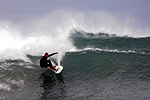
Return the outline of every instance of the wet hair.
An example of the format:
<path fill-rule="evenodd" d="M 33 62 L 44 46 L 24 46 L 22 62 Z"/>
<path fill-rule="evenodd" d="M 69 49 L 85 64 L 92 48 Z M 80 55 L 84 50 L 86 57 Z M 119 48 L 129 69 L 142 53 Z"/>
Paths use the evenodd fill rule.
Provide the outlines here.
<path fill-rule="evenodd" d="M 47 51 L 45 54 L 46 55 L 48 55 Z"/>

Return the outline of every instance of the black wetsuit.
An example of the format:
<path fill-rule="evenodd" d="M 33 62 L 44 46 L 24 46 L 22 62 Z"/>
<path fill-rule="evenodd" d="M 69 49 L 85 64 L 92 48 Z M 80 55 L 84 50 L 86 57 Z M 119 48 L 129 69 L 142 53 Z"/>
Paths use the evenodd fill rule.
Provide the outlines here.
<path fill-rule="evenodd" d="M 54 69 L 50 60 L 47 60 L 47 57 L 43 56 L 40 60 L 40 65 L 43 69 L 45 66 L 45 68 L 50 67 L 50 68 L 55 70 L 55 67 Z M 49 55 L 48 56 L 48 57 L 52 56 L 57 53 L 53 53 Z"/>

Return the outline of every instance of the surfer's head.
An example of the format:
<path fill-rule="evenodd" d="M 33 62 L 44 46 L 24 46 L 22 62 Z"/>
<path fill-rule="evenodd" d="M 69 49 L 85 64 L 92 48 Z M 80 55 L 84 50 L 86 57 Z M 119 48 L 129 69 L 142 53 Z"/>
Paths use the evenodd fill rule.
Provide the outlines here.
<path fill-rule="evenodd" d="M 46 51 L 45 56 L 46 57 L 48 57 L 48 53 Z"/>

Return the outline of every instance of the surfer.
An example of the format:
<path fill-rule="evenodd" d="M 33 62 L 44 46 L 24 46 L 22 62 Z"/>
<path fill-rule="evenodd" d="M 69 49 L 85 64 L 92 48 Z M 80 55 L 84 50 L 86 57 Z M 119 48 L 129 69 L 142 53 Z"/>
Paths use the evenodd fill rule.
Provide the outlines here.
<path fill-rule="evenodd" d="M 58 71 L 59 67 L 58 69 L 55 69 L 52 65 L 52 64 L 50 60 L 47 60 L 47 58 L 56 54 L 58 54 L 58 52 L 50 54 L 49 56 L 47 52 L 46 52 L 44 56 L 40 59 L 40 66 L 43 68 L 51 69 L 50 68 L 56 71 Z"/>

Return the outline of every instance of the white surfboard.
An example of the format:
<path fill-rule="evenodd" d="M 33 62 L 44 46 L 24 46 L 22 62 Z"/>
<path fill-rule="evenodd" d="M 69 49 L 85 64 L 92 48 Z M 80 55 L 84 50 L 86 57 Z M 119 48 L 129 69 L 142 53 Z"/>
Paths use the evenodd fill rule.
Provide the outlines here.
<path fill-rule="evenodd" d="M 55 69 L 59 68 L 58 71 L 56 71 L 52 69 L 51 70 L 55 72 L 57 74 L 61 73 L 62 69 L 63 71 L 63 66 L 58 65 L 57 67 L 54 62 L 50 61 L 52 62 L 52 67 L 53 65 Z"/>
<path fill-rule="evenodd" d="M 62 66 L 56 66 L 55 69 L 58 69 L 56 72 L 55 70 L 51 69 L 52 71 L 54 71 L 56 74 L 59 74 L 63 70 L 63 67 Z M 59 68 L 59 69 L 58 68 Z"/>

